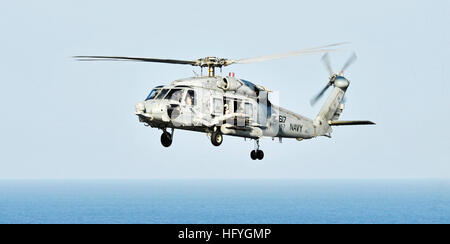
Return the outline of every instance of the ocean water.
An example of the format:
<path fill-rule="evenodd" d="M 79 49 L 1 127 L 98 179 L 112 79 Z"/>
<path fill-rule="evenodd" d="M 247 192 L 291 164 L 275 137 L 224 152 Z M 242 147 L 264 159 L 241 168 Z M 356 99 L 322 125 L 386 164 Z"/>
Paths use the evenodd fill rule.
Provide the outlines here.
<path fill-rule="evenodd" d="M 182 224 L 189 223 L 226 224 L 241 223 L 245 224 L 260 223 L 264 224 L 293 223 L 450 223 L 450 180 L 444 180 L 141 180 L 60 180 L 1 180 L 0 185 L 0 223 L 167 223 Z"/>

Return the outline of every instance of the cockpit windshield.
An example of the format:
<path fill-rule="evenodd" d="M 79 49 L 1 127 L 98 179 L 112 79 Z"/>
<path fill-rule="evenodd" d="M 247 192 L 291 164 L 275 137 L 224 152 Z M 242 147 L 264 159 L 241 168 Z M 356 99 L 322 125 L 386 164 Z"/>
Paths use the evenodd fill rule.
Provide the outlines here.
<path fill-rule="evenodd" d="M 158 95 L 161 90 L 159 89 L 153 89 L 150 93 L 145 100 L 145 101 L 153 99 Z"/>
<path fill-rule="evenodd" d="M 162 89 L 161 92 L 160 91 L 156 98 L 157 100 L 162 99 L 163 99 L 169 90 L 170 89 Z"/>
<path fill-rule="evenodd" d="M 171 100 L 174 101 L 181 102 L 183 95 L 184 90 L 182 89 L 172 89 L 167 95 L 165 99 Z"/>

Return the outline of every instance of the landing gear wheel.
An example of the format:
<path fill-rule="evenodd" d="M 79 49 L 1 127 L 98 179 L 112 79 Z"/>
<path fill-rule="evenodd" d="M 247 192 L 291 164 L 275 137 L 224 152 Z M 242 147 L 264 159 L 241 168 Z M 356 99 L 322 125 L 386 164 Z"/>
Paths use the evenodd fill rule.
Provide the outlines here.
<path fill-rule="evenodd" d="M 213 132 L 211 135 L 211 141 L 214 146 L 220 146 L 222 144 L 223 140 L 223 136 L 221 132 L 217 130 L 218 131 Z"/>
<path fill-rule="evenodd" d="M 250 154 L 252 160 L 257 160 L 255 159 L 262 160 L 264 157 L 264 152 L 261 150 L 259 150 L 260 146 L 259 141 L 259 139 L 256 139 L 255 142 L 255 150 L 252 150 Z"/>
<path fill-rule="evenodd" d="M 161 136 L 161 144 L 165 147 L 170 147 L 172 143 L 172 135 L 167 132 L 164 132 Z"/>
<path fill-rule="evenodd" d="M 261 150 L 257 150 L 256 152 L 256 156 L 258 160 L 262 160 L 264 157 L 264 152 Z"/>

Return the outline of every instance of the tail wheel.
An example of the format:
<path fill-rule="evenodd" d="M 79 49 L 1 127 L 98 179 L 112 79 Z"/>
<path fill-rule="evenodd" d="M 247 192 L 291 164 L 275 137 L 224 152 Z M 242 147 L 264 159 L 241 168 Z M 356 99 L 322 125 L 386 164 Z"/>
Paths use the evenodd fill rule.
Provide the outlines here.
<path fill-rule="evenodd" d="M 223 140 L 223 136 L 221 132 L 220 131 L 216 131 L 211 134 L 211 141 L 214 146 L 220 146 L 222 144 Z"/>
<path fill-rule="evenodd" d="M 161 144 L 165 147 L 170 147 L 172 143 L 172 137 L 169 133 L 165 132 L 161 135 Z"/>

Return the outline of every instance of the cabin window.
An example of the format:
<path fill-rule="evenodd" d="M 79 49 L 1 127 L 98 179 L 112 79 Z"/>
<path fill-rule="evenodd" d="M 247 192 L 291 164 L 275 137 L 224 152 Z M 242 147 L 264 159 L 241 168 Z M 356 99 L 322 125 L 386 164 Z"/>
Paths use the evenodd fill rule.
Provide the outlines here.
<path fill-rule="evenodd" d="M 252 105 L 251 103 L 246 102 L 244 108 L 244 113 L 249 116 L 251 117 L 252 115 L 253 110 Z"/>
<path fill-rule="evenodd" d="M 223 112 L 223 100 L 218 98 L 214 98 L 213 101 L 213 109 L 214 109 L 213 113 L 216 114 L 222 114 Z"/>
<path fill-rule="evenodd" d="M 235 99 L 234 102 L 234 112 L 237 113 L 244 113 L 244 105 L 243 101 L 239 99 Z"/>
<path fill-rule="evenodd" d="M 181 102 L 183 93 L 184 90 L 180 89 L 172 89 L 167 95 L 165 99 L 174 101 Z"/>
<path fill-rule="evenodd" d="M 153 89 L 150 93 L 145 100 L 145 101 L 150 100 L 155 98 L 161 90 L 159 89 Z"/>
<path fill-rule="evenodd" d="M 224 101 L 223 113 L 226 114 L 230 114 L 234 112 L 234 102 L 233 98 L 225 97 L 224 96 L 223 103 Z"/>
<path fill-rule="evenodd" d="M 188 90 L 187 94 L 186 95 L 185 101 L 186 105 L 190 106 L 194 106 L 195 104 L 195 92 L 192 90 Z"/>
<path fill-rule="evenodd" d="M 163 89 L 156 98 L 157 99 L 163 99 L 169 90 L 170 89 Z"/>

